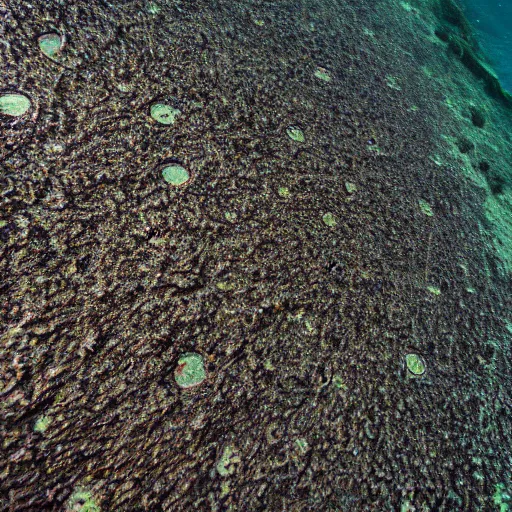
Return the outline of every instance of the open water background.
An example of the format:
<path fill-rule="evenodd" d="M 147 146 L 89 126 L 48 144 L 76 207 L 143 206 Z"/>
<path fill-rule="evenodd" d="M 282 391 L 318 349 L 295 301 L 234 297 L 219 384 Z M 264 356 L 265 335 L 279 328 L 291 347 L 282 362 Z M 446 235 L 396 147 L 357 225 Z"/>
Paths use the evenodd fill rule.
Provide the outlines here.
<path fill-rule="evenodd" d="M 484 50 L 494 66 L 503 86 L 507 91 L 512 93 L 512 60 L 511 56 L 512 46 L 512 1 L 508 0 L 462 0 L 462 6 L 468 18 L 472 23 L 474 27 L 483 50 Z"/>

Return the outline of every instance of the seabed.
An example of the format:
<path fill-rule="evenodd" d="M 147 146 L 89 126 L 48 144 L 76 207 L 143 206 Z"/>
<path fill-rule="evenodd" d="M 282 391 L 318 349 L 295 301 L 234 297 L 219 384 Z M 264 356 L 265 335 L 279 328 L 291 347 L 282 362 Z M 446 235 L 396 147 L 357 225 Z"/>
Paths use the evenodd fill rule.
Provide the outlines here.
<path fill-rule="evenodd" d="M 512 405 L 511 394 L 512 144 L 511 101 L 473 39 L 471 28 L 453 0 L 297 0 L 39 1 L 0 1 L 0 436 L 0 511 L 270 511 L 507 511 L 512 505 Z"/>

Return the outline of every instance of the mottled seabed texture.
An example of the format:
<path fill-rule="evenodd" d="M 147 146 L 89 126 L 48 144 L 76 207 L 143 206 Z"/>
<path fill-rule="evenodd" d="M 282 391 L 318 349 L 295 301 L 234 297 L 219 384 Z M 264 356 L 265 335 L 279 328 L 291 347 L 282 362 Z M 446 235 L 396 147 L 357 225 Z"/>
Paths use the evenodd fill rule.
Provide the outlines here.
<path fill-rule="evenodd" d="M 471 27 L 453 0 L 296 0 L 40 1 L 0 0 L 0 433 L 0 511 L 296 511 L 508 511 L 512 506 L 511 358 L 512 178 L 511 101 L 474 42 Z"/>

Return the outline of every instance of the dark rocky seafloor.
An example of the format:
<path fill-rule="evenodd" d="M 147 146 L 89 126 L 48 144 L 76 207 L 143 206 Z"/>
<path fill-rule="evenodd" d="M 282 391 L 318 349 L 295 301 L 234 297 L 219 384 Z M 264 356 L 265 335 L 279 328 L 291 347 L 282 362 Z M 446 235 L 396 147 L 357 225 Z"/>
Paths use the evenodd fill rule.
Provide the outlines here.
<path fill-rule="evenodd" d="M 470 32 L 451 1 L 261 0 L 78 1 L 0 1 L 0 94 L 20 93 L 32 101 L 27 115 L 0 115 L 0 510 L 11 511 L 455 511 L 503 511 L 512 505 L 511 297 L 512 243 L 512 140 L 510 100 L 473 52 Z M 176 379 L 178 362 L 187 352 L 201 355 L 206 378 L 195 387 L 181 388 Z M 162 179 L 162 166 L 179 162 L 191 178 L 178 188 Z M 175 124 L 161 125 L 149 115 L 155 101 L 180 110 Z M 37 38 L 46 33 L 58 33 L 65 43 L 53 59 L 42 53 Z M 408 369 L 406 355 L 416 355 L 425 372 Z M 289 137 L 290 126 L 302 130 L 304 141 Z"/>

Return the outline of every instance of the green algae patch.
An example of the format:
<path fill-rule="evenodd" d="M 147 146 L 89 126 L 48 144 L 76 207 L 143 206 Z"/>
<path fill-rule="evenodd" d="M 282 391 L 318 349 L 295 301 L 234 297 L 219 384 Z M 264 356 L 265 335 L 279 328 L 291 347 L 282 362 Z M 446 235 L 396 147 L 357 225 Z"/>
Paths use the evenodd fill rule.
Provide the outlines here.
<path fill-rule="evenodd" d="M 0 114 L 3 114 L 16 117 L 24 115 L 31 107 L 31 103 L 29 99 L 25 96 L 20 94 L 5 94 L 0 97 Z"/>
<path fill-rule="evenodd" d="M 504 484 L 501 483 L 496 485 L 495 492 L 493 496 L 493 500 L 494 504 L 498 507 L 500 512 L 505 512 L 510 510 L 509 504 L 512 504 L 512 496 L 507 492 Z"/>
<path fill-rule="evenodd" d="M 331 213 L 327 213 L 323 215 L 322 219 L 324 223 L 325 224 L 330 227 L 334 227 L 338 224 L 337 223 L 335 216 Z"/>
<path fill-rule="evenodd" d="M 241 461 L 239 456 L 235 447 L 231 445 L 227 445 L 224 449 L 221 457 L 219 461 L 216 466 L 217 470 L 221 476 L 228 476 L 234 473 L 235 469 L 235 465 Z"/>
<path fill-rule="evenodd" d="M 351 194 L 357 191 L 357 186 L 353 183 L 349 182 L 345 182 L 345 186 L 346 190 L 349 194 Z"/>
<path fill-rule="evenodd" d="M 181 111 L 172 107 L 169 105 L 161 103 L 156 103 L 150 106 L 150 116 L 156 121 L 161 124 L 167 125 L 171 125 L 175 122 L 177 117 L 181 114 Z"/>
<path fill-rule="evenodd" d="M 344 391 L 347 390 L 347 386 L 343 378 L 339 375 L 334 375 L 332 381 L 333 386 L 336 387 L 336 388 Z"/>
<path fill-rule="evenodd" d="M 234 283 L 227 281 L 221 281 L 216 284 L 216 286 L 219 290 L 224 291 L 230 291 L 236 288 L 236 286 Z"/>
<path fill-rule="evenodd" d="M 304 142 L 305 140 L 304 134 L 302 130 L 299 128 L 295 126 L 290 126 L 287 130 L 286 132 L 291 139 L 297 142 Z"/>
<path fill-rule="evenodd" d="M 401 85 L 400 87 L 398 80 L 398 78 L 399 77 L 387 75 L 389 76 L 386 76 L 386 82 L 387 86 L 391 88 L 396 90 L 401 91 Z"/>
<path fill-rule="evenodd" d="M 406 362 L 407 368 L 411 374 L 418 376 L 425 374 L 425 365 L 421 357 L 416 354 L 406 354 Z"/>
<path fill-rule="evenodd" d="M 288 187 L 279 187 L 278 192 L 278 194 L 280 197 L 287 198 L 290 196 L 290 192 Z"/>
<path fill-rule="evenodd" d="M 232 223 L 236 221 L 238 216 L 237 215 L 235 212 L 225 212 L 225 214 L 224 215 L 227 221 Z"/>
<path fill-rule="evenodd" d="M 329 82 L 333 79 L 332 78 L 326 69 L 319 67 L 317 69 L 314 74 L 315 76 L 316 77 L 324 81 Z"/>
<path fill-rule="evenodd" d="M 37 419 L 34 425 L 34 432 L 39 433 L 44 433 L 47 429 L 49 426 L 51 422 L 50 418 L 46 416 L 41 416 L 41 417 Z"/>
<path fill-rule="evenodd" d="M 179 165 L 173 164 L 174 165 L 166 166 L 162 171 L 162 176 L 165 181 L 170 184 L 174 186 L 180 186 L 185 184 L 190 180 L 190 176 L 186 169 Z"/>
<path fill-rule="evenodd" d="M 153 2 L 150 2 L 147 6 L 147 12 L 152 15 L 156 15 L 160 14 L 161 10 L 161 7 L 157 4 Z"/>
<path fill-rule="evenodd" d="M 52 59 L 58 57 L 62 47 L 62 40 L 59 34 L 55 33 L 50 33 L 42 35 L 38 38 L 38 44 L 40 49 L 43 54 Z"/>
<path fill-rule="evenodd" d="M 420 208 L 423 213 L 428 216 L 433 216 L 434 214 L 431 207 L 426 201 L 422 200 L 420 200 L 419 203 Z"/>
<path fill-rule="evenodd" d="M 431 293 L 438 296 L 439 295 L 441 294 L 441 290 L 437 287 L 429 285 L 428 287 L 427 285 L 427 290 Z"/>
<path fill-rule="evenodd" d="M 100 508 L 95 502 L 90 491 L 85 490 L 81 489 L 77 489 L 71 496 L 68 501 L 66 505 L 66 512 L 100 512 Z"/>
<path fill-rule="evenodd" d="M 295 440 L 295 443 L 298 449 L 301 454 L 305 454 L 307 452 L 308 448 L 308 444 L 306 440 L 302 438 L 299 438 Z"/>
<path fill-rule="evenodd" d="M 275 370 L 275 368 L 271 361 L 269 360 L 265 360 L 264 363 L 264 368 L 269 371 L 271 371 Z"/>
<path fill-rule="evenodd" d="M 409 500 L 405 500 L 405 501 L 401 503 L 400 510 L 400 512 L 412 512 L 415 510 L 413 506 Z"/>
<path fill-rule="evenodd" d="M 176 383 L 182 388 L 190 388 L 199 385 L 206 379 L 206 375 L 202 355 L 195 353 L 185 353 L 180 356 L 174 375 Z"/>

